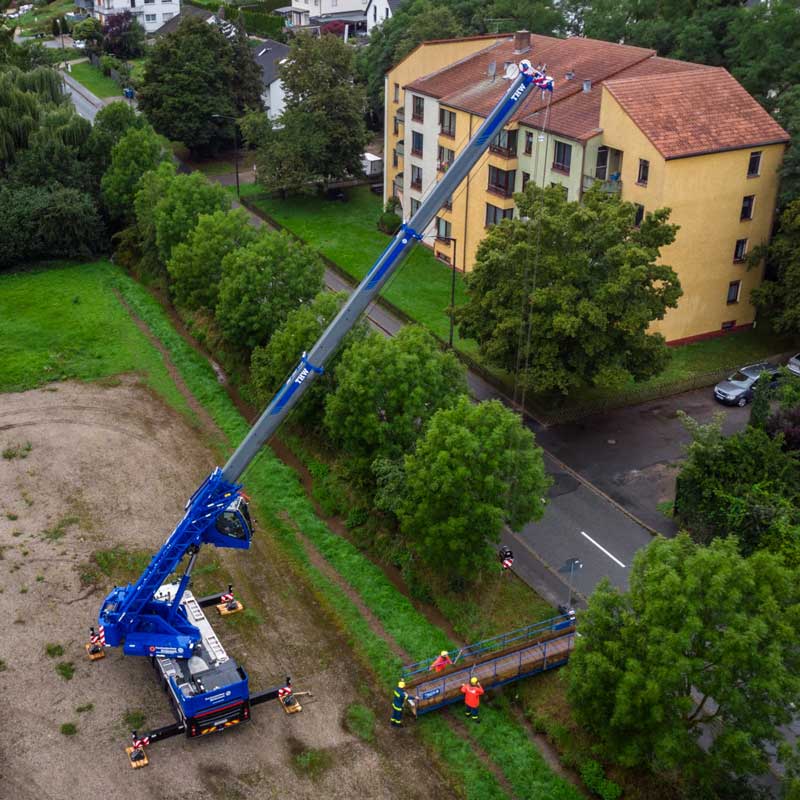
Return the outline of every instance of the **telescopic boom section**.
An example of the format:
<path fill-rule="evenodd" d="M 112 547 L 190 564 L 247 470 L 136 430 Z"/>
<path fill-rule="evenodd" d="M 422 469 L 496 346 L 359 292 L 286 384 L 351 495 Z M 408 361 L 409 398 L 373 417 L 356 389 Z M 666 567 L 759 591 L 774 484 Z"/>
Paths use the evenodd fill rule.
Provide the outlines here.
<path fill-rule="evenodd" d="M 326 363 L 363 312 L 407 256 L 416 242 L 441 208 L 485 152 L 491 140 L 510 118 L 534 85 L 552 91 L 552 81 L 526 61 L 521 61 L 519 74 L 474 136 L 408 222 L 404 224 L 309 353 L 302 356 L 300 362 L 223 468 L 222 475 L 227 482 L 235 483 L 265 443 L 275 432 L 318 375 L 322 373 Z"/>

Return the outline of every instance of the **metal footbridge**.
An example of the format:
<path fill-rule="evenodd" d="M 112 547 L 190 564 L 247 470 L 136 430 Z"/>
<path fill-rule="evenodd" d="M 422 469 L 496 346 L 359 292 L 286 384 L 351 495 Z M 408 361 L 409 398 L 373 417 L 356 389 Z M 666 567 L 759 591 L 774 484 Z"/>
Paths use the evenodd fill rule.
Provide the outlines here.
<path fill-rule="evenodd" d="M 577 635 L 574 614 L 568 613 L 449 652 L 453 663 L 439 672 L 433 672 L 434 657 L 404 667 L 402 672 L 413 713 L 417 716 L 463 700 L 461 686 L 476 676 L 484 689 L 495 688 L 514 681 L 562 666 L 568 662 Z"/>

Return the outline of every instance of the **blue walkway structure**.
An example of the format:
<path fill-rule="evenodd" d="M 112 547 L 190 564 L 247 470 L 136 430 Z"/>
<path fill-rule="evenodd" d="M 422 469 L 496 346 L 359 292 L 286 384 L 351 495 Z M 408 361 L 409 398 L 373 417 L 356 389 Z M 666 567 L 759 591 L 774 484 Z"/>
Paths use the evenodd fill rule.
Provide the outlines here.
<path fill-rule="evenodd" d="M 413 711 L 418 716 L 464 699 L 459 687 L 474 677 L 478 678 L 484 689 L 495 688 L 566 664 L 574 646 L 576 632 L 574 614 L 565 614 L 449 652 L 454 663 L 441 672 L 431 673 L 433 657 L 404 667 L 402 673 Z"/>

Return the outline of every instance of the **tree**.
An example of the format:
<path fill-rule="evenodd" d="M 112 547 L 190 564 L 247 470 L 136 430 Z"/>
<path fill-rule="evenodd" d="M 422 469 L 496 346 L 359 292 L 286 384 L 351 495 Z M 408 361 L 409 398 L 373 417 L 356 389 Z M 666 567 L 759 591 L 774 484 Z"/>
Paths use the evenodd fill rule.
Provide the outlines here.
<path fill-rule="evenodd" d="M 242 115 L 249 111 L 263 112 L 262 94 L 264 90 L 263 78 L 261 69 L 253 57 L 253 51 L 240 14 L 240 18 L 236 27 L 236 36 L 231 40 L 232 54 L 232 63 L 234 76 L 233 91 L 237 115 Z"/>
<path fill-rule="evenodd" d="M 704 728 L 713 723 L 714 739 L 708 754 L 712 764 L 741 776 L 764 772 L 768 764 L 767 746 L 780 740 L 779 726 L 792 719 L 792 705 L 800 699 L 799 651 L 795 646 L 800 629 L 800 602 L 797 570 L 784 567 L 777 556 L 761 551 L 746 559 L 739 554 L 735 539 L 716 540 L 708 547 L 697 546 L 683 533 L 673 540 L 658 538 L 635 557 L 630 577 L 630 592 L 620 594 L 605 578 L 597 587 L 580 619 L 581 636 L 570 659 L 569 696 L 576 719 L 603 741 L 607 755 L 623 765 L 645 764 L 657 769 L 679 769 L 686 774 L 705 772 L 709 762 L 701 753 L 697 740 Z"/>
<path fill-rule="evenodd" d="M 167 264 L 167 270 L 171 279 L 170 290 L 177 304 L 187 309 L 207 308 L 213 312 L 217 304 L 222 261 L 227 254 L 254 241 L 257 233 L 250 223 L 247 213 L 242 208 L 230 211 L 218 210 L 210 214 L 199 214 L 197 224 L 184 241 L 176 245 Z"/>
<path fill-rule="evenodd" d="M 495 560 L 493 546 L 497 544 L 504 522 L 517 530 L 533 519 L 541 518 L 544 508 L 543 498 L 551 481 L 546 474 L 541 450 L 535 445 L 533 434 L 523 425 L 519 416 L 495 400 L 476 404 L 463 395 L 449 408 L 440 408 L 433 416 L 413 452 L 405 457 L 405 490 L 398 513 L 402 531 L 413 549 L 426 564 L 453 577 L 468 577 Z"/>
<path fill-rule="evenodd" d="M 187 174 L 178 174 L 167 186 L 165 194 L 158 200 L 154 216 L 157 243 L 161 260 L 165 264 L 169 261 L 174 247 L 186 239 L 197 224 L 198 217 L 202 214 L 211 214 L 216 211 L 227 211 L 230 207 L 230 200 L 223 187 L 217 183 L 211 183 L 200 171 Z"/>
<path fill-rule="evenodd" d="M 102 26 L 98 20 L 90 16 L 78 22 L 73 26 L 72 33 L 73 40 L 84 41 L 88 50 L 92 52 L 99 52 L 101 48 L 103 40 Z"/>
<path fill-rule="evenodd" d="M 136 20 L 129 10 L 108 15 L 102 29 L 103 35 L 103 50 L 121 59 L 129 59 L 136 58 L 144 54 L 145 46 L 145 30 Z"/>
<path fill-rule="evenodd" d="M 301 353 L 308 352 L 340 309 L 346 299 L 346 294 L 322 291 L 309 303 L 305 303 L 289 312 L 285 321 L 275 332 L 265 346 L 255 348 L 252 353 L 250 375 L 259 404 L 266 404 L 272 397 L 298 362 Z M 367 332 L 366 323 L 360 323 L 349 332 L 334 358 L 329 360 L 322 375 L 318 377 L 293 413 L 294 418 L 316 428 L 322 420 L 325 398 L 335 387 L 335 376 L 336 366 L 341 355 L 352 342 L 363 339 Z"/>
<path fill-rule="evenodd" d="M 800 405 L 780 409 L 768 419 L 765 428 L 769 436 L 774 438 L 781 434 L 784 449 L 792 451 L 800 451 Z"/>
<path fill-rule="evenodd" d="M 770 412 L 770 401 L 773 393 L 771 384 L 768 378 L 757 381 L 755 386 L 748 424 L 754 427 L 765 428 Z"/>
<path fill-rule="evenodd" d="M 300 34 L 292 40 L 288 59 L 278 69 L 285 93 L 285 110 L 281 116 L 281 123 L 295 131 L 300 124 L 308 131 L 314 131 L 317 145 L 308 155 L 309 172 L 326 180 L 335 180 L 362 173 L 361 160 L 367 137 L 364 121 L 365 101 L 363 88 L 354 81 L 353 49 L 337 37 L 328 35 L 317 38 Z"/>
<path fill-rule="evenodd" d="M 292 310 L 302 303 L 310 301 L 322 288 L 323 265 L 316 252 L 301 244 L 285 233 L 277 233 L 262 229 L 256 241 L 230 253 L 223 259 L 218 301 L 215 318 L 225 339 L 234 347 L 245 352 L 266 343 Z"/>
<path fill-rule="evenodd" d="M 467 391 L 464 368 L 452 353 L 441 351 L 430 333 L 418 326 L 406 326 L 393 338 L 374 335 L 355 343 L 343 353 L 336 372 L 337 386 L 335 392 L 326 398 L 324 425 L 329 434 L 352 460 L 354 472 L 365 479 L 371 479 L 370 465 L 378 457 L 398 459 L 410 451 L 432 416 L 438 409 L 448 407 Z"/>
<path fill-rule="evenodd" d="M 139 258 L 136 268 L 141 273 L 151 278 L 163 278 L 165 266 L 162 262 L 157 240 L 156 218 L 159 201 L 166 195 L 169 188 L 176 179 L 175 167 L 173 161 L 163 161 L 156 168 L 145 173 L 142 177 L 136 192 L 134 203 L 135 222 L 130 229 L 132 233 L 124 237 L 128 245 L 132 236 L 135 241 L 134 249 Z"/>
<path fill-rule="evenodd" d="M 141 129 L 147 125 L 146 120 L 132 109 L 128 103 L 117 101 L 105 106 L 97 112 L 86 146 L 86 157 L 89 168 L 98 186 L 111 162 L 111 152 L 114 146 L 130 128 Z"/>
<path fill-rule="evenodd" d="M 57 257 L 68 258 L 84 258 L 99 253 L 106 243 L 104 227 L 96 206 L 90 195 L 75 189 L 56 185 L 47 187 L 0 185 L 0 240 L 4 244 L 0 249 L 0 268 L 8 268 L 30 261 Z"/>
<path fill-rule="evenodd" d="M 748 555 L 761 548 L 767 548 L 782 553 L 787 560 L 800 563 L 800 458 L 783 450 L 781 439 L 772 439 L 761 427 L 748 427 L 743 431 L 728 437 L 722 435 L 720 417 L 708 425 L 700 425 L 684 415 L 684 420 L 693 438 L 677 479 L 675 510 L 677 520 L 691 532 L 693 538 L 701 543 L 735 535 L 744 555 Z"/>
<path fill-rule="evenodd" d="M 639 227 L 635 225 L 635 206 L 596 189 L 588 191 L 581 202 L 568 202 L 560 186 L 541 189 L 530 182 L 524 193 L 515 196 L 522 220 L 506 220 L 491 228 L 478 249 L 474 271 L 467 277 L 468 303 L 455 313 L 461 336 L 477 339 L 482 355 L 491 363 L 518 375 L 520 384 L 538 392 L 554 391 L 566 394 L 584 385 L 619 386 L 633 379 L 642 380 L 660 372 L 669 357 L 662 335 L 647 333 L 651 321 L 663 318 L 667 308 L 675 307 L 682 292 L 677 276 L 670 266 L 656 263 L 660 249 L 674 240 L 677 226 L 667 224 L 668 208 L 648 213 Z"/>
<path fill-rule="evenodd" d="M 165 143 L 151 127 L 133 128 L 128 130 L 111 149 L 111 164 L 101 180 L 101 190 L 104 203 L 112 219 L 120 221 L 132 221 L 134 213 L 133 202 L 143 176 L 147 172 L 154 169 L 167 158 Z"/>
<path fill-rule="evenodd" d="M 800 333 L 800 197 L 789 205 L 780 217 L 780 231 L 773 239 L 766 252 L 768 271 L 774 274 L 774 279 L 766 280 L 752 292 L 752 300 L 760 312 L 768 316 L 771 324 L 777 332 L 795 334 Z M 766 254 L 762 247 L 753 252 L 752 261 L 759 260 Z"/>
<path fill-rule="evenodd" d="M 233 88 L 235 79 L 231 46 L 216 26 L 194 17 L 184 20 L 176 31 L 165 36 L 153 47 L 146 64 L 138 98 L 139 107 L 157 131 L 171 140 L 183 142 L 194 153 L 211 153 L 230 140 L 229 132 L 213 118 L 214 114 L 233 116 L 237 112 Z"/>

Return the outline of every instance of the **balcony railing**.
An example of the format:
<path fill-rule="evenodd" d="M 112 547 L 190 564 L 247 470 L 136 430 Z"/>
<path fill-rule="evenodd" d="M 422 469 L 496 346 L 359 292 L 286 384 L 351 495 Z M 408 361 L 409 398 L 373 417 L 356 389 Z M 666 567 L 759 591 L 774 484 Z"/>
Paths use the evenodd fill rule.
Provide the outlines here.
<path fill-rule="evenodd" d="M 447 171 L 452 164 L 452 161 L 438 161 L 437 164 L 437 171 L 443 173 Z"/>
<path fill-rule="evenodd" d="M 600 185 L 601 191 L 609 193 L 620 193 L 622 188 L 622 180 L 605 180 L 589 175 L 583 174 L 583 191 L 588 191 L 595 183 Z"/>
<path fill-rule="evenodd" d="M 398 156 L 404 156 L 404 140 L 399 140 L 395 146 L 395 150 Z"/>
<path fill-rule="evenodd" d="M 420 179 L 416 181 L 412 179 L 410 183 L 410 188 L 416 190 L 421 190 L 422 186 L 422 183 Z"/>
<path fill-rule="evenodd" d="M 403 190 L 403 173 L 401 172 L 396 175 L 392 184 L 393 188 L 393 193 L 396 195 L 401 194 Z"/>
<path fill-rule="evenodd" d="M 508 148 L 500 146 L 501 145 L 492 144 L 489 149 L 491 153 L 495 154 L 507 159 L 516 158 L 517 154 L 515 149 Z"/>
<path fill-rule="evenodd" d="M 487 192 L 503 197 L 508 198 L 512 196 L 513 192 L 513 187 L 498 185 L 489 184 L 487 188 Z"/>

